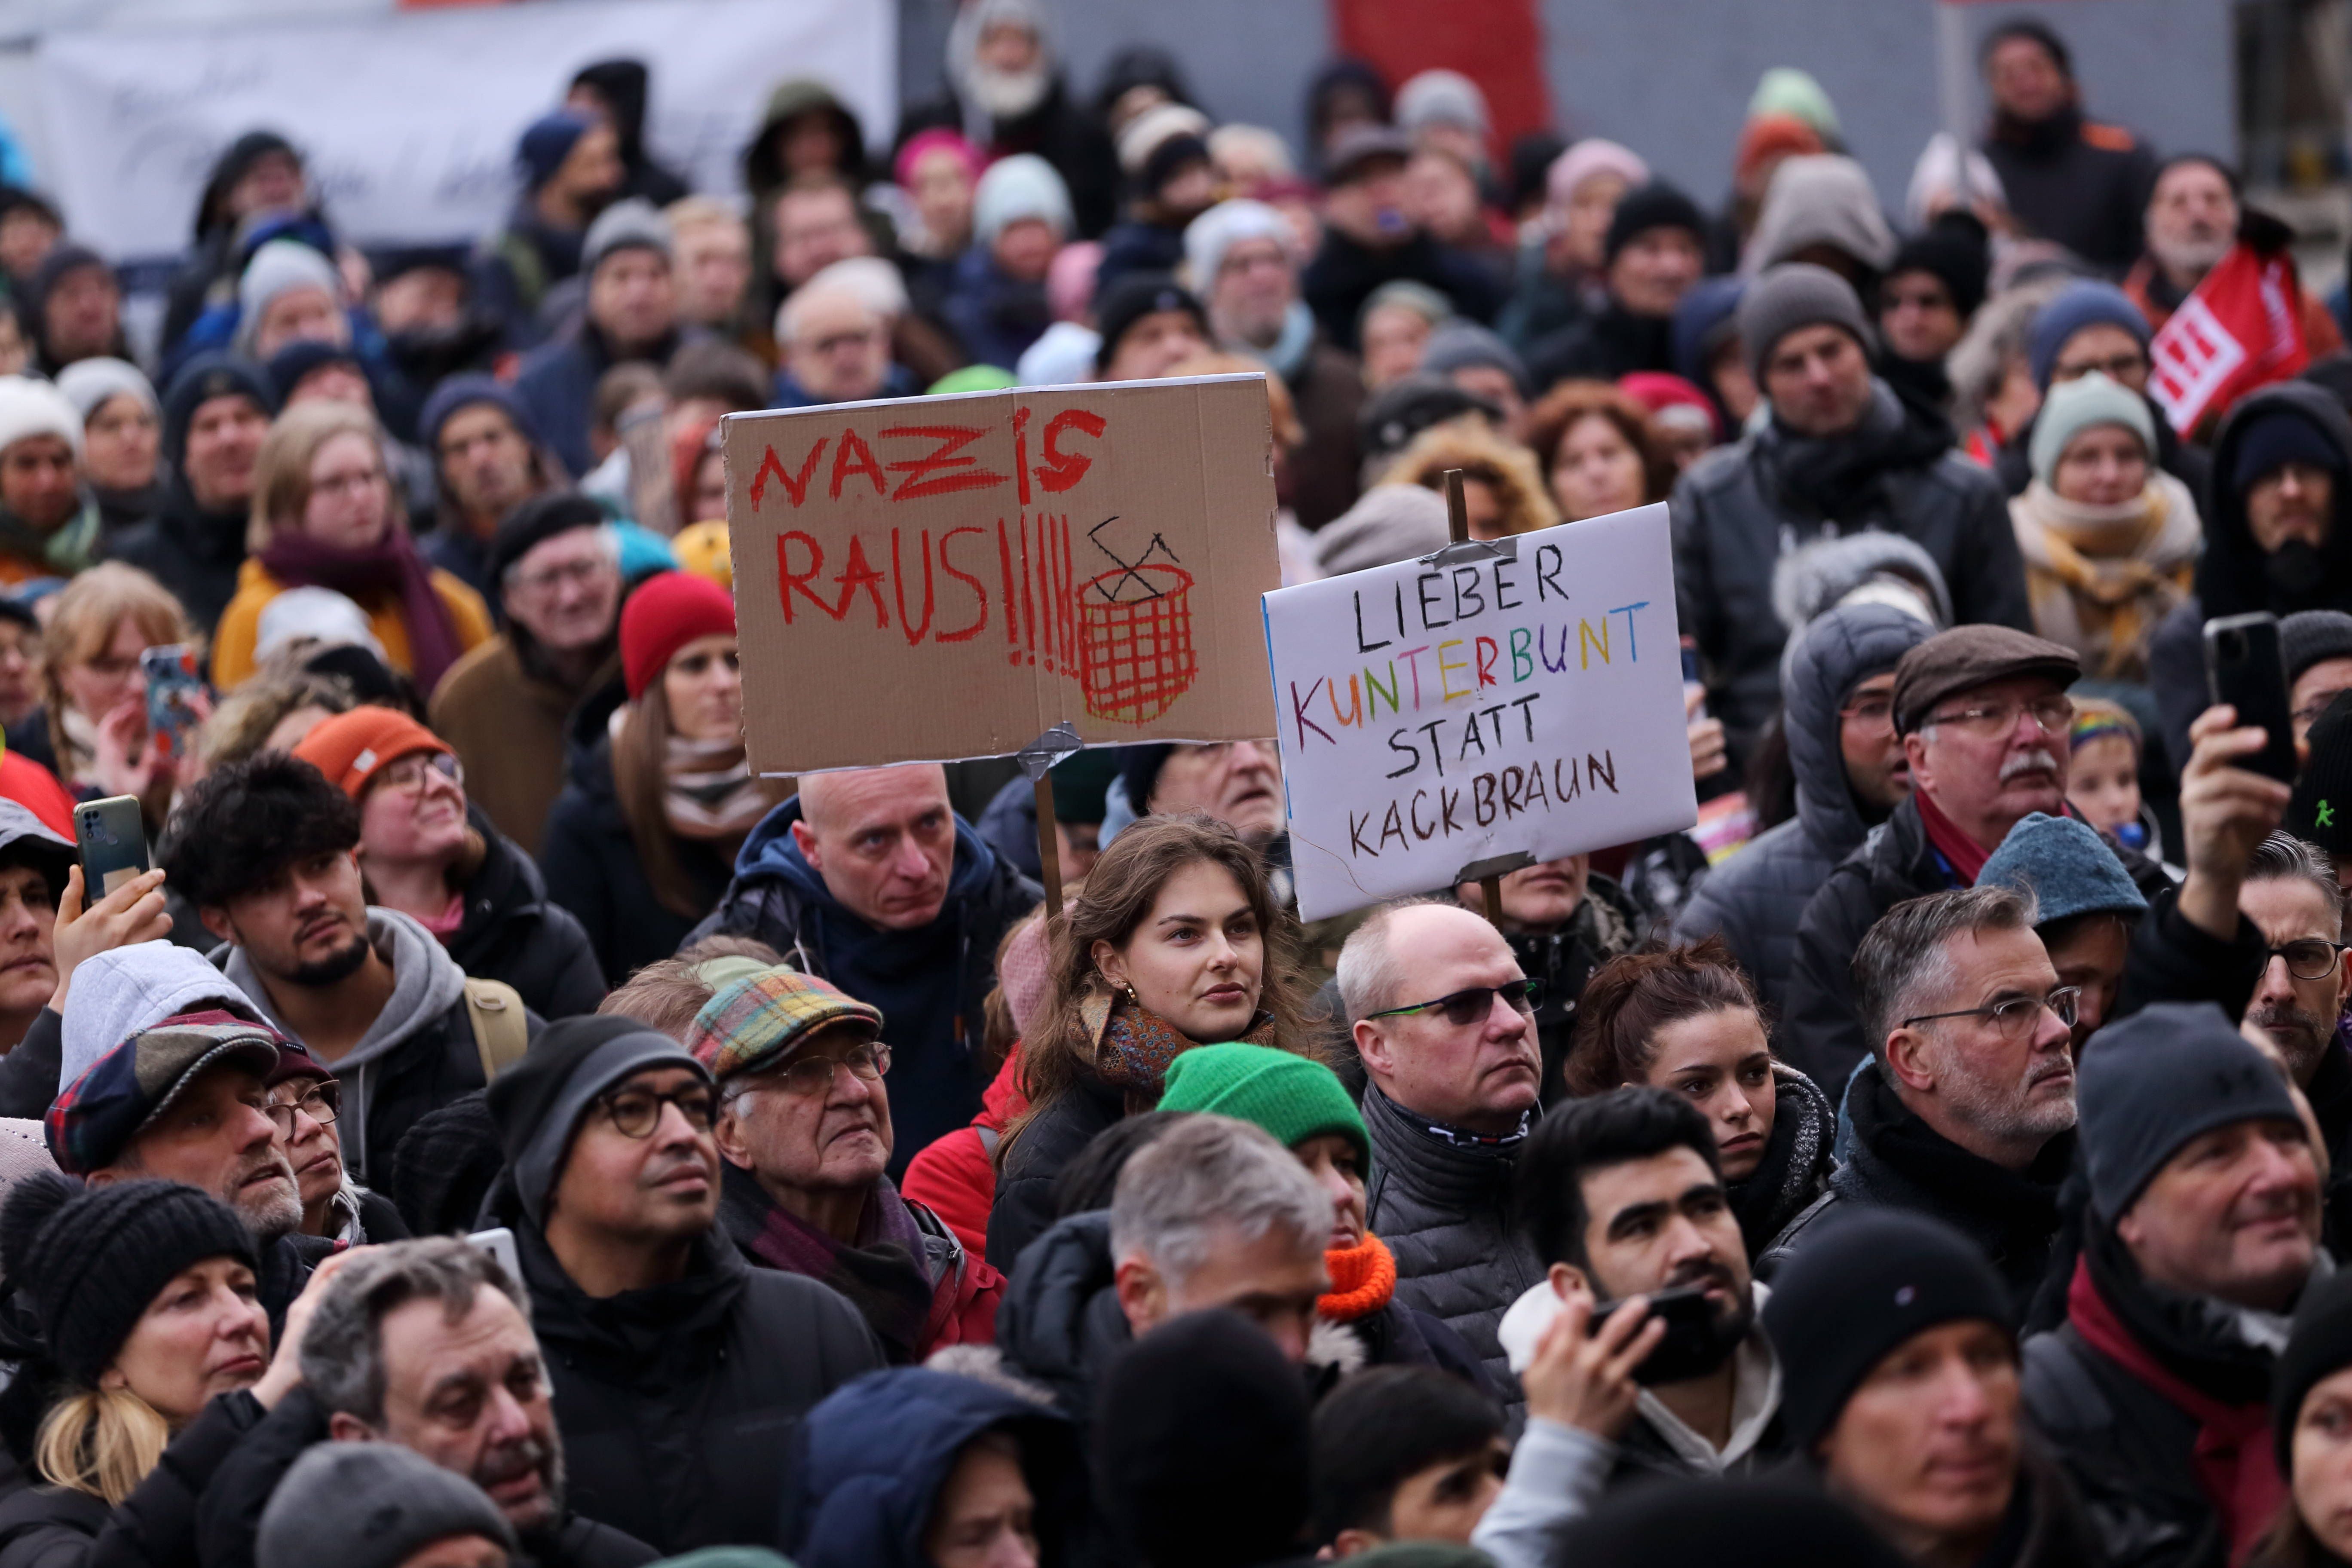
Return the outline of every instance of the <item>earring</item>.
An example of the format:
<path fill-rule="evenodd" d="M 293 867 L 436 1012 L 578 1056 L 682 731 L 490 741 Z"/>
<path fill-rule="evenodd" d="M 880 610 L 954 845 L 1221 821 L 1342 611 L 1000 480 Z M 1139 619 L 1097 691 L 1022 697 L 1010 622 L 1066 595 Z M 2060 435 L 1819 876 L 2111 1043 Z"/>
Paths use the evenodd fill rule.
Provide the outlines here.
<path fill-rule="evenodd" d="M 1139 998 L 1130 980 L 1124 987 L 1126 997 L 1131 1006 L 1139 1007 Z"/>

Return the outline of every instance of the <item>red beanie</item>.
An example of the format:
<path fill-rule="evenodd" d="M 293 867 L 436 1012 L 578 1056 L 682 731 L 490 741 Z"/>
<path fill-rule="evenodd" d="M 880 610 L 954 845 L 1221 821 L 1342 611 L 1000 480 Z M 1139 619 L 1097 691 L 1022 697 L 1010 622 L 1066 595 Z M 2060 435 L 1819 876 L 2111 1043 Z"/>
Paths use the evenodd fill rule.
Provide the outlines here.
<path fill-rule="evenodd" d="M 701 575 L 672 571 L 651 576 L 629 596 L 620 619 L 620 641 L 625 687 L 632 701 L 642 696 L 682 647 L 703 637 L 736 634 L 735 605 L 730 593 Z"/>

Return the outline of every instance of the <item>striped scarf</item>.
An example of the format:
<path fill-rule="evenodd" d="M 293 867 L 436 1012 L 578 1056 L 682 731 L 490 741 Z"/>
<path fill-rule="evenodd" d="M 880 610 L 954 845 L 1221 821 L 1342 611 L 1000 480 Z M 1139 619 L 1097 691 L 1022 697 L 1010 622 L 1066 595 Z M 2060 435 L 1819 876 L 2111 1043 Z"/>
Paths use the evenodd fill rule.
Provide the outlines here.
<path fill-rule="evenodd" d="M 664 759 L 664 813 L 670 828 L 682 838 L 704 841 L 742 838 L 758 823 L 772 803 L 760 780 L 751 773 L 742 740 L 695 741 L 673 735 L 667 739 Z"/>

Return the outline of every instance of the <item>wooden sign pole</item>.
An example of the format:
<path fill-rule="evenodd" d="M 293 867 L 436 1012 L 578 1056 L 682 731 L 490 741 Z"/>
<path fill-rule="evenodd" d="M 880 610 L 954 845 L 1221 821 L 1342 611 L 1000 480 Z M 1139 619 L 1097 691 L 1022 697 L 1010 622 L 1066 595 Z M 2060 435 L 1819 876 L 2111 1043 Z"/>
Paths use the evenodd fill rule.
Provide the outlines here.
<path fill-rule="evenodd" d="M 1047 919 L 1057 917 L 1062 909 L 1063 892 L 1053 788 L 1050 767 L 1038 772 L 1034 782 L 1037 837 Z"/>
<path fill-rule="evenodd" d="M 1464 486 L 1465 471 L 1456 468 L 1445 470 L 1444 474 L 1451 542 L 1458 544 L 1469 542 L 1469 532 Z M 1489 875 L 1479 879 L 1484 912 L 1490 922 L 1500 928 L 1501 910 L 1500 907 L 1499 875 Z"/>

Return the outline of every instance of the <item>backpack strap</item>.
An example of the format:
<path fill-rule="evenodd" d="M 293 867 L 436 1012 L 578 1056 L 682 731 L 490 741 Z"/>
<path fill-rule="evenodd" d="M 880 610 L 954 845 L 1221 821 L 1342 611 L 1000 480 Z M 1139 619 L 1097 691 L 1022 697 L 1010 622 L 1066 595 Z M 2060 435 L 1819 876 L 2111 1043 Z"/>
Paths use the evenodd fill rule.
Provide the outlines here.
<path fill-rule="evenodd" d="M 485 1083 L 494 1082 L 501 1071 L 521 1061 L 529 1046 L 527 1014 L 519 994 L 502 982 L 467 977 L 464 983 L 465 1004 L 480 1058 Z"/>

